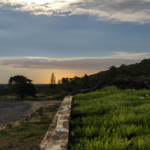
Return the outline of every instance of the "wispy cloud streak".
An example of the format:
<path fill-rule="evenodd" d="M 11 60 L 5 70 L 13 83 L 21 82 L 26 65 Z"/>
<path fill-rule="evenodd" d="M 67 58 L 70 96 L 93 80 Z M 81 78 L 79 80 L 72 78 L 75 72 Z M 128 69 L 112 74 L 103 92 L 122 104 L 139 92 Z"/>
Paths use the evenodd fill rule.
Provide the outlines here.
<path fill-rule="evenodd" d="M 101 58 L 95 57 L 87 58 L 89 57 L 81 58 L 57 58 L 39 57 L 32 57 L 14 58 L 0 58 L 0 68 L 12 68 L 39 69 L 50 69 L 69 70 L 103 70 L 113 65 L 118 66 L 122 65 L 120 64 L 125 64 L 127 65 L 136 63 L 140 63 L 140 60 L 144 59 L 149 56 L 147 55 L 150 53 L 143 53 L 131 54 L 123 52 L 112 52 L 116 54 L 109 57 L 105 57 Z"/>

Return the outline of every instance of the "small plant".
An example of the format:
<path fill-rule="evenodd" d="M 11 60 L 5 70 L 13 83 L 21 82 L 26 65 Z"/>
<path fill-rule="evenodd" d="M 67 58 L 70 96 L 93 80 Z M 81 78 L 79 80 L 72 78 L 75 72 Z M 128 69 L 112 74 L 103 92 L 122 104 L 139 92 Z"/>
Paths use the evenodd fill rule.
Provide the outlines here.
<path fill-rule="evenodd" d="M 38 113 L 41 117 L 43 114 L 43 107 L 41 107 L 37 110 L 35 111 L 38 112 Z"/>
<path fill-rule="evenodd" d="M 12 148 L 13 146 L 13 144 L 11 143 L 7 143 L 3 145 L 0 147 L 0 150 L 3 150 L 3 148 Z"/>
<path fill-rule="evenodd" d="M 46 119 L 48 118 L 45 116 L 41 116 L 40 120 L 41 118 L 41 122 Z"/>
<path fill-rule="evenodd" d="M 47 110 L 51 112 L 55 109 L 54 108 L 53 106 L 50 106 L 46 107 L 46 111 Z"/>
<path fill-rule="evenodd" d="M 38 146 L 32 146 L 31 145 L 30 150 L 40 150 L 40 147 Z"/>
<path fill-rule="evenodd" d="M 42 116 L 41 118 L 42 119 L 33 123 L 36 124 L 47 124 L 51 123 L 52 119 L 53 121 L 54 116 L 46 117 Z"/>
<path fill-rule="evenodd" d="M 21 126 L 18 126 L 16 127 L 17 131 L 23 131 L 25 129 Z"/>
<path fill-rule="evenodd" d="M 14 147 L 13 146 L 13 144 L 11 143 L 7 143 L 5 146 L 5 147 L 10 148 Z"/>
<path fill-rule="evenodd" d="M 36 113 L 31 113 L 30 116 L 31 118 L 36 116 Z"/>
<path fill-rule="evenodd" d="M 23 138 L 29 138 L 34 136 L 38 136 L 39 134 L 39 132 L 37 131 L 33 131 L 29 133 Z"/>
<path fill-rule="evenodd" d="M 2 129 L 1 131 L 0 129 L 0 138 L 6 136 L 8 136 L 8 132 L 7 134 L 6 130 Z"/>
<path fill-rule="evenodd" d="M 14 126 L 10 123 L 6 125 L 6 128 L 10 129 Z"/>
<path fill-rule="evenodd" d="M 28 116 L 26 116 L 25 119 L 25 121 L 29 121 L 30 117 Z"/>

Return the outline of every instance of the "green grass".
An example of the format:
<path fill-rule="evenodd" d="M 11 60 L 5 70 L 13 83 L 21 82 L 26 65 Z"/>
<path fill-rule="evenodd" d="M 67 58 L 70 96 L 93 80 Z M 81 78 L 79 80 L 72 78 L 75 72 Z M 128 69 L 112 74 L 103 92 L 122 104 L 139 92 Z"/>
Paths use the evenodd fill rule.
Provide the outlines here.
<path fill-rule="evenodd" d="M 141 150 L 150 149 L 150 90 L 142 89 L 144 90 L 135 90 L 134 92 L 129 89 L 125 91 L 119 90 L 114 85 L 110 87 L 106 87 L 98 91 L 98 90 L 94 92 L 85 94 L 79 94 L 74 96 L 74 100 L 72 101 L 71 122 L 71 132 L 73 132 L 75 141 L 70 144 L 71 147 L 70 150 Z M 141 99 L 142 96 L 145 99 Z"/>
<path fill-rule="evenodd" d="M 34 97 L 29 95 L 25 95 L 25 99 L 31 100 L 29 99 L 38 100 L 52 100 L 63 101 L 64 98 L 56 98 L 56 96 L 51 97 L 53 98 L 46 97 L 48 96 L 42 97 L 36 96 Z M 21 98 L 16 95 L 0 95 L 0 98 L 5 98 L 16 99 Z"/>

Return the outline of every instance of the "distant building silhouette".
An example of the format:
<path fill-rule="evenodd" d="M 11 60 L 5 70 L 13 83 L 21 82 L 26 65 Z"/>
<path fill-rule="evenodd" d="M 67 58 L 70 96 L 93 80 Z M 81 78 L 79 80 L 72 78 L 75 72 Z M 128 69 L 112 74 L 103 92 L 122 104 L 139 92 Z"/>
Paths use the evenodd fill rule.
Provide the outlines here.
<path fill-rule="evenodd" d="M 52 73 L 51 80 L 51 84 L 56 84 L 56 82 L 55 78 L 54 73 Z"/>

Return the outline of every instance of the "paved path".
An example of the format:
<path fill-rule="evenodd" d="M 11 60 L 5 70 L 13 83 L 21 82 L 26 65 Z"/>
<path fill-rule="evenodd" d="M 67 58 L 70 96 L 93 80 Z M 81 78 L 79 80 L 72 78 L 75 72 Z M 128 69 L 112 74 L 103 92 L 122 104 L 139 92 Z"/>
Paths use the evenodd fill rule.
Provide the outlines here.
<path fill-rule="evenodd" d="M 62 103 L 62 101 L 48 101 L 44 100 L 40 101 L 30 100 L 16 100 L 0 98 L 0 129 L 3 129 L 6 124 L 9 123 L 17 121 L 22 119 L 28 115 L 33 112 L 37 109 L 44 105 L 46 106 L 47 105 L 55 105 L 59 104 L 58 105 Z"/>

